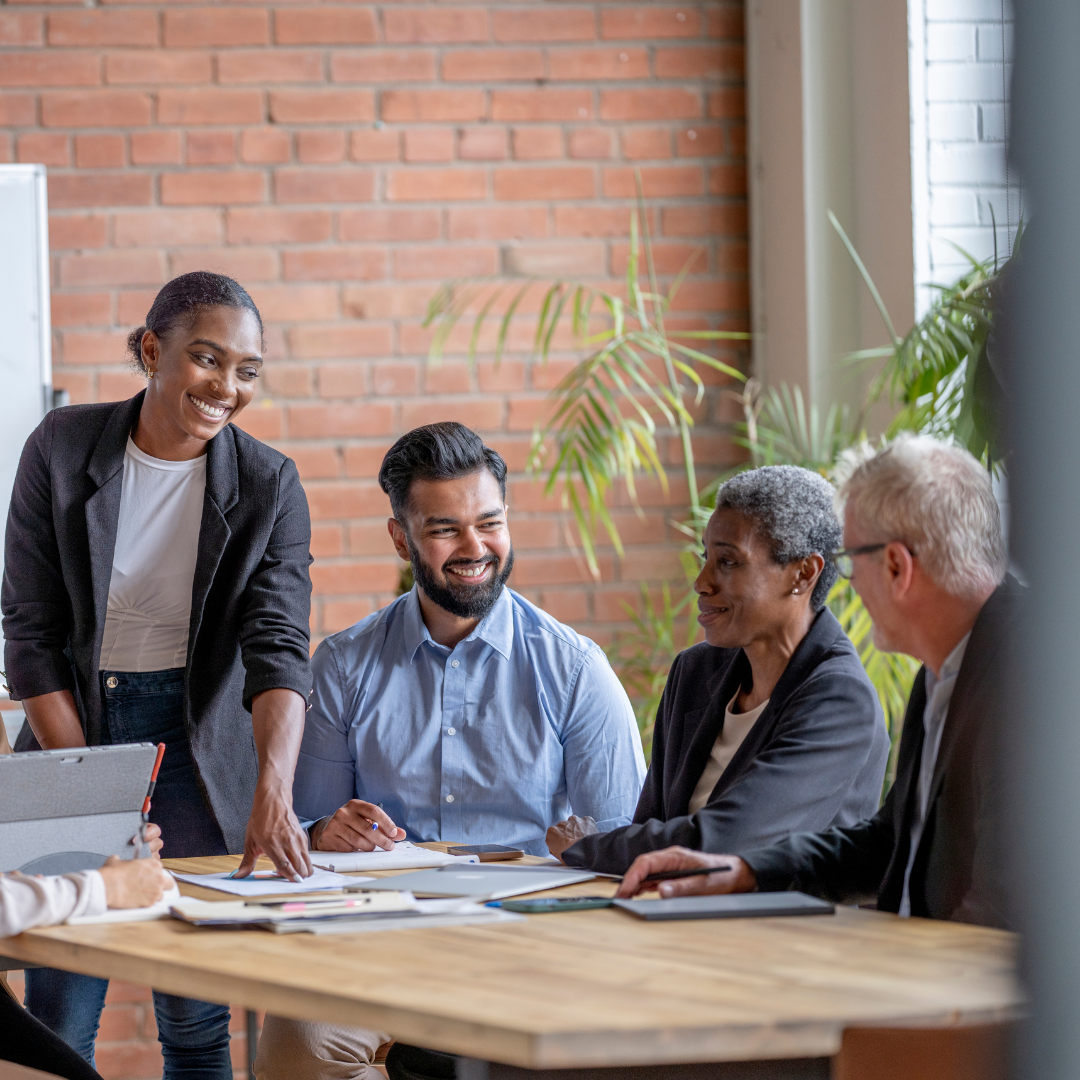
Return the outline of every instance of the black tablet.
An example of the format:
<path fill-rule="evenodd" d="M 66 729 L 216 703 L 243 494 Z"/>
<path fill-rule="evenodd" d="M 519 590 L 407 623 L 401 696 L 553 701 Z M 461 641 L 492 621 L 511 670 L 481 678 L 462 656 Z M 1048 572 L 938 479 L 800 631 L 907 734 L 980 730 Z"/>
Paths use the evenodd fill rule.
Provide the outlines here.
<path fill-rule="evenodd" d="M 669 899 L 615 900 L 613 906 L 640 918 L 653 921 L 693 919 L 737 918 L 833 914 L 835 909 L 833 904 L 799 892 L 775 892 L 677 897 Z"/>

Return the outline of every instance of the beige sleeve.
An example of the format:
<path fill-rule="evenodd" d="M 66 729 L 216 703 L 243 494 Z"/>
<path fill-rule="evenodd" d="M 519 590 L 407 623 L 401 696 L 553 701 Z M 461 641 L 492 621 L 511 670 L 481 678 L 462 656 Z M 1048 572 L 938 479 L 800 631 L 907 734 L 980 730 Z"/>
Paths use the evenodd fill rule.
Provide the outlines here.
<path fill-rule="evenodd" d="M 98 871 L 86 871 L 62 876 L 36 877 L 15 873 L 0 876 L 0 937 L 12 936 L 37 926 L 57 925 L 74 916 L 103 914 L 107 908 L 104 880 Z"/>

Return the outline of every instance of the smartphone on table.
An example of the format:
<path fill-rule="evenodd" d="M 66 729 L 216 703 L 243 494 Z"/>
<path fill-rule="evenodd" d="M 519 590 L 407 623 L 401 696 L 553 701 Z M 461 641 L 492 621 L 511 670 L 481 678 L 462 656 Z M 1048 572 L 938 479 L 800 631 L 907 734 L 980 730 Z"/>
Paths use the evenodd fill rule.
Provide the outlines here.
<path fill-rule="evenodd" d="M 501 908 L 512 912 L 528 914 L 538 914 L 598 909 L 612 906 L 612 898 L 581 896 L 577 897 L 545 898 L 494 901 L 488 902 L 485 906 Z"/>
<path fill-rule="evenodd" d="M 489 862 L 502 861 L 522 858 L 526 852 L 522 850 L 499 845 L 490 844 L 486 845 L 458 846 L 448 847 L 448 854 L 455 856 L 463 856 L 474 855 L 478 857 L 480 862 Z"/>

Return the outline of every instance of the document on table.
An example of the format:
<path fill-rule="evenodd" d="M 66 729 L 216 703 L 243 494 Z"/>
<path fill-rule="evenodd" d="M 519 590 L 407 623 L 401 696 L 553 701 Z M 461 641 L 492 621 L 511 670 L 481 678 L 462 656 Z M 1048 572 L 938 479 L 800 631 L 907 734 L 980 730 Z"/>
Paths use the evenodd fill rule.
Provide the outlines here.
<path fill-rule="evenodd" d="M 194 874 L 173 874 L 178 880 L 238 896 L 252 897 L 328 891 L 337 891 L 366 879 L 354 876 L 348 877 L 317 867 L 311 876 L 298 882 L 293 882 L 279 876 L 272 871 L 258 871 L 246 878 L 231 878 L 231 872 L 198 875 Z"/>
<path fill-rule="evenodd" d="M 339 872 L 359 872 L 366 871 L 419 869 L 466 863 L 474 863 L 479 861 L 476 855 L 459 857 L 451 856 L 439 851 L 419 847 L 408 841 L 400 841 L 390 850 L 376 849 L 369 852 L 310 852 L 313 864 L 327 870 Z"/>
<path fill-rule="evenodd" d="M 170 913 L 171 905 L 177 902 L 181 897 L 178 887 L 174 884 L 157 903 L 146 907 L 122 909 L 110 909 L 100 915 L 82 916 L 74 916 L 65 921 L 67 925 L 92 925 L 125 922 L 150 921 L 167 917 Z"/>

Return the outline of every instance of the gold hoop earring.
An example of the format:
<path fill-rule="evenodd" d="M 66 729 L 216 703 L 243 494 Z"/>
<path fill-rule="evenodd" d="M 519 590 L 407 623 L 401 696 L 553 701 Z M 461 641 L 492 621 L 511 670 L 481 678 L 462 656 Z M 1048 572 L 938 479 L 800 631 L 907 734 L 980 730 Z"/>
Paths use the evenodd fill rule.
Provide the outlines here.
<path fill-rule="evenodd" d="M 154 371 L 151 370 L 147 372 L 147 378 L 151 380 L 153 379 L 155 375 Z"/>

